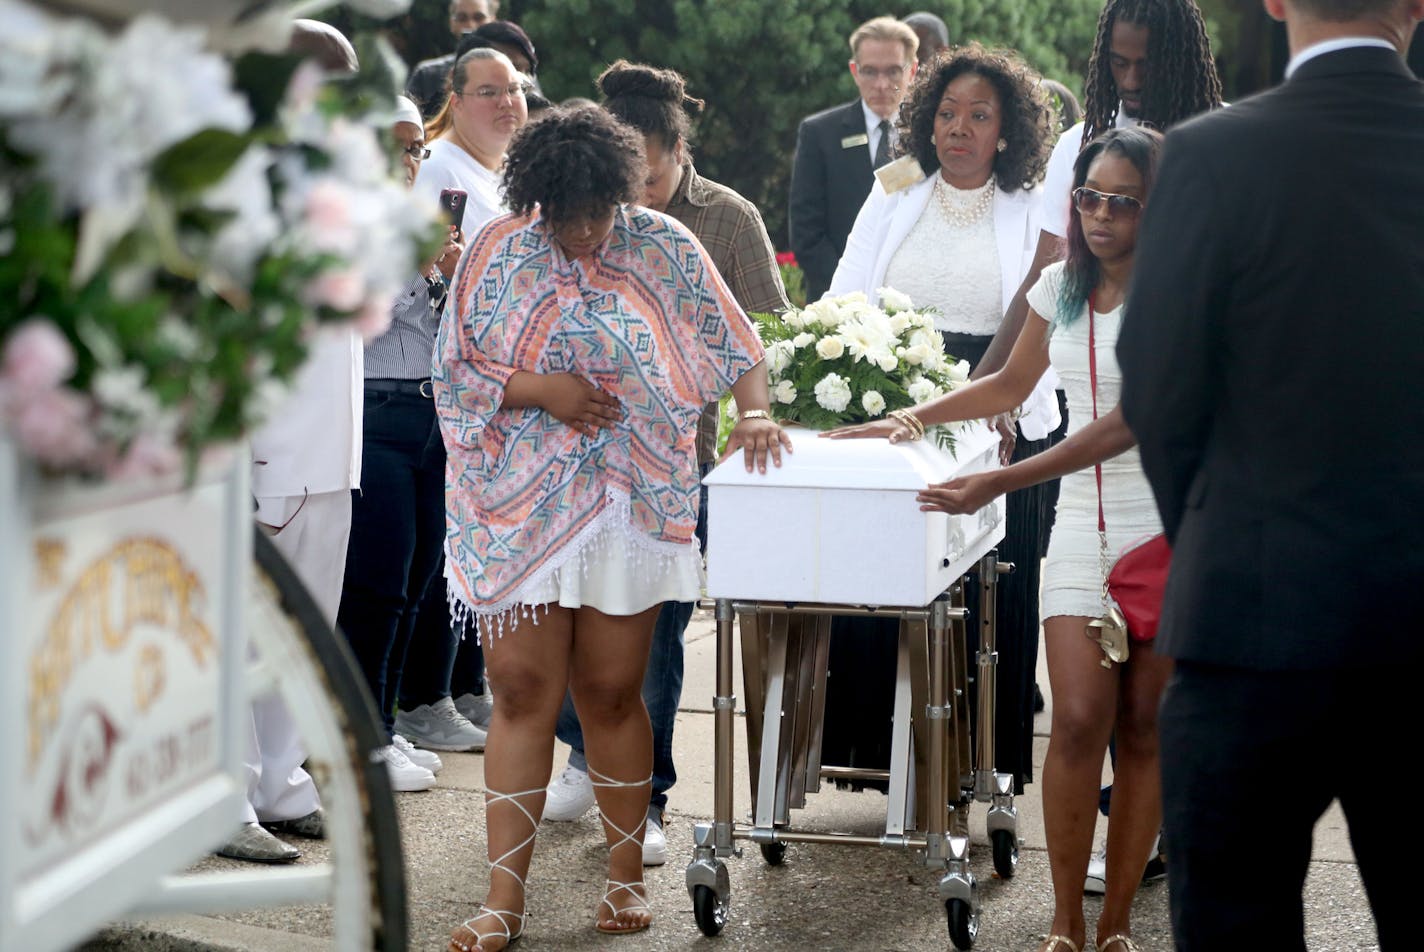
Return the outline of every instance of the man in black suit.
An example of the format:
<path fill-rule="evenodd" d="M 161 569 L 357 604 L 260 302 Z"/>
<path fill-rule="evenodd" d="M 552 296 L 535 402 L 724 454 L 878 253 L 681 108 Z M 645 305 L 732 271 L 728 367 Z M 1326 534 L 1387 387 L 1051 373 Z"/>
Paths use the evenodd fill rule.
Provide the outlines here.
<path fill-rule="evenodd" d="M 1424 546 L 1418 534 L 1424 499 L 1424 211 L 1424 89 L 1400 56 L 1424 11 L 1424 0 L 1263 0 L 1268 13 L 1287 24 L 1293 59 L 1283 86 L 1173 129 L 1143 223 L 1118 353 L 1124 378 L 1122 401 L 1175 553 L 1157 649 L 1178 660 L 1161 712 L 1164 802 L 1174 935 L 1181 950 L 1240 948 L 1304 950 L 1301 892 L 1310 856 L 1312 826 L 1334 799 L 1340 799 L 1384 950 L 1417 948 L 1412 869 L 1391 797 L 1424 654 L 1418 599 L 1424 591 Z"/>
<path fill-rule="evenodd" d="M 855 101 L 820 112 L 803 120 L 799 128 L 790 191 L 790 244 L 804 273 L 808 303 L 817 300 L 827 291 L 856 217 L 873 184 L 873 170 L 890 159 L 896 139 L 894 120 L 916 68 L 918 38 L 912 28 L 890 17 L 878 17 L 863 24 L 849 37 L 852 56 L 848 66 L 861 95 Z"/>

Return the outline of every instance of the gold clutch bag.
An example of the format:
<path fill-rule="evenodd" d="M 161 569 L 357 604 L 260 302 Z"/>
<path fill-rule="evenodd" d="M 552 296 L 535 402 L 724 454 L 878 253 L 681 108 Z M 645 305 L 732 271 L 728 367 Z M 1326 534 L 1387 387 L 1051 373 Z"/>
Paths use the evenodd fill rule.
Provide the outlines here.
<path fill-rule="evenodd" d="M 1126 620 L 1116 606 L 1109 606 L 1105 614 L 1087 625 L 1085 631 L 1087 637 L 1097 643 L 1105 655 L 1100 663 L 1106 668 L 1111 668 L 1113 663 L 1122 663 L 1128 660 L 1130 646 Z"/>

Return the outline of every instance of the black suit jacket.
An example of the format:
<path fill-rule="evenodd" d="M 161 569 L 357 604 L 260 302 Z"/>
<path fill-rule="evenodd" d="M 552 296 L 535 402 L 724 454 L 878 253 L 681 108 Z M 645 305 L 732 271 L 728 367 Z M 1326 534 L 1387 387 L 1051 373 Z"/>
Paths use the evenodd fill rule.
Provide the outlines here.
<path fill-rule="evenodd" d="M 1309 59 L 1283 86 L 1173 129 L 1143 221 L 1118 353 L 1124 378 L 1122 404 L 1175 551 L 1159 647 L 1176 658 L 1258 669 L 1303 669 L 1424 659 L 1424 627 L 1416 601 L 1424 591 L 1424 230 L 1424 87 L 1392 51 L 1361 46 Z"/>
<path fill-rule="evenodd" d="M 842 145 L 846 140 L 866 136 L 865 115 L 859 98 L 852 102 L 809 116 L 800 123 L 790 189 L 789 228 L 792 249 L 805 275 L 808 303 L 819 299 L 828 288 L 857 215 L 873 184 L 872 157 L 866 142 L 850 146 Z"/>

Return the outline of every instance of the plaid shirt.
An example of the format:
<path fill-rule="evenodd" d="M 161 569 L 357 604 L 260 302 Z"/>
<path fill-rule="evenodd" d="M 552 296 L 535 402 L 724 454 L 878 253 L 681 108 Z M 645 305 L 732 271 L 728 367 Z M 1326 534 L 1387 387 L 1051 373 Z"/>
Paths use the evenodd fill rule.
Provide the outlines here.
<path fill-rule="evenodd" d="M 681 183 L 664 211 L 688 228 L 702 244 L 739 305 L 749 314 L 781 311 L 790 307 L 771 243 L 757 207 L 732 189 L 698 176 L 692 164 L 686 163 Z M 697 442 L 698 463 L 715 461 L 717 421 L 716 403 L 705 408 L 699 423 Z"/>

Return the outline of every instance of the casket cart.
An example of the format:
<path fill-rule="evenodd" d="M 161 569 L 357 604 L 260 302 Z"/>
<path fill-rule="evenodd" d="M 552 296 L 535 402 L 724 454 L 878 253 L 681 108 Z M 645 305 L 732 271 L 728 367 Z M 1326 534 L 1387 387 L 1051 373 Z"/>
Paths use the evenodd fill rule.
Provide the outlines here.
<path fill-rule="evenodd" d="M 788 842 L 886 847 L 920 850 L 928 867 L 944 872 L 938 884 L 952 942 L 960 949 L 971 948 L 978 930 L 978 890 L 969 865 L 968 806 L 975 801 L 990 804 L 987 821 L 996 872 L 1006 879 L 1015 873 L 1019 846 L 1012 777 L 994 770 L 995 594 L 997 577 L 1013 567 L 999 562 L 994 547 L 1004 537 L 1002 498 L 969 517 L 920 512 L 913 496 L 927 484 L 997 466 L 998 437 L 977 424 L 959 433 L 953 457 L 928 442 L 893 444 L 880 440 L 828 441 L 807 430 L 791 430 L 795 451 L 764 475 L 747 473 L 739 453 L 709 475 L 708 593 L 715 601 L 716 640 L 714 819 L 695 826 L 695 853 L 685 875 L 699 928 L 709 936 L 719 934 L 727 922 L 731 889 L 725 858 L 739 854 L 738 841 L 756 842 L 768 863 L 781 863 Z M 832 615 L 899 620 L 888 771 L 822 763 Z M 803 807 L 824 779 L 878 783 L 888 792 L 883 836 L 797 830 L 790 812 Z M 752 805 L 750 823 L 736 821 L 733 794 L 733 619 L 740 626 Z M 979 649 L 973 662 L 966 655 L 966 626 L 972 620 L 979 627 Z M 971 662 L 978 677 L 976 740 L 969 712 Z M 966 605 L 967 576 L 978 576 L 978 607 Z"/>

